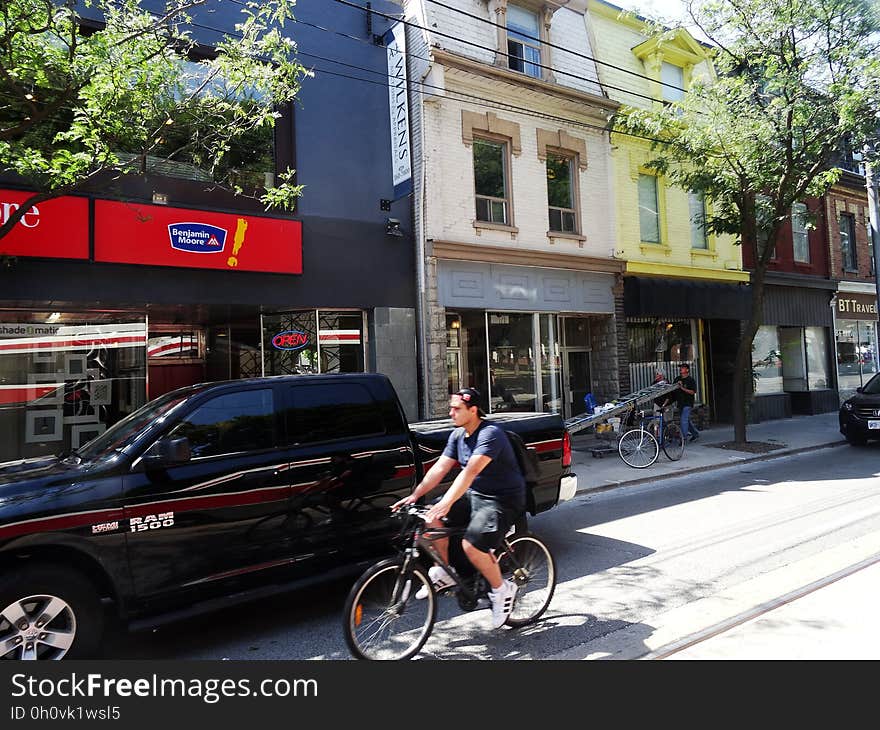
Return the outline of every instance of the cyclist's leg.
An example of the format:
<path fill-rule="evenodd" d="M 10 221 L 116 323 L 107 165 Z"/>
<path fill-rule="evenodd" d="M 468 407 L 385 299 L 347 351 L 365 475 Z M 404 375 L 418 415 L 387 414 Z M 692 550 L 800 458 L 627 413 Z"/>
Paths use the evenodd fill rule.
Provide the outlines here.
<path fill-rule="evenodd" d="M 502 576 L 496 559 L 492 551 L 497 549 L 503 541 L 506 533 L 523 511 L 523 507 L 517 504 L 511 504 L 471 492 L 471 517 L 461 544 L 467 557 L 474 566 L 484 577 L 492 589 L 498 589 L 502 584 Z"/>
<path fill-rule="evenodd" d="M 470 503 L 467 493 L 454 503 L 443 520 L 436 520 L 426 525 L 430 528 L 450 528 L 463 527 L 468 524 L 471 516 L 471 510 Z M 446 563 L 450 563 L 449 548 L 449 536 L 435 538 L 432 540 L 432 544 Z M 442 496 L 435 499 L 432 503 L 435 504 L 441 500 Z"/>

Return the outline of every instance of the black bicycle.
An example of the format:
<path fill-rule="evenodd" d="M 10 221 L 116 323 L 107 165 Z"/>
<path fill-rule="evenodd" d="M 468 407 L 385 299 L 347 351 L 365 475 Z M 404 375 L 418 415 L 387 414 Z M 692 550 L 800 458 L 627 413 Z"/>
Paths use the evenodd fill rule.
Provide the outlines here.
<path fill-rule="evenodd" d="M 407 660 L 419 652 L 431 634 L 437 611 L 437 594 L 425 568 L 426 556 L 445 569 L 455 583 L 442 591 L 455 594 L 462 611 L 476 610 L 481 599 L 488 598 L 488 584 L 477 570 L 472 577 L 464 576 L 442 558 L 433 543 L 442 537 L 461 537 L 465 528 L 428 528 L 424 519 L 429 507 L 410 505 L 395 513 L 404 521 L 396 542 L 399 553 L 397 557 L 384 560 L 371 567 L 356 581 L 346 600 L 343 618 L 345 639 L 352 654 L 361 659 Z M 506 537 L 497 554 L 502 576 L 518 584 L 515 604 L 506 622 L 508 626 L 519 627 L 535 622 L 547 609 L 554 593 L 556 581 L 555 563 L 549 548 L 537 537 L 527 532 Z M 425 598 L 415 598 L 420 589 L 427 594 Z"/>

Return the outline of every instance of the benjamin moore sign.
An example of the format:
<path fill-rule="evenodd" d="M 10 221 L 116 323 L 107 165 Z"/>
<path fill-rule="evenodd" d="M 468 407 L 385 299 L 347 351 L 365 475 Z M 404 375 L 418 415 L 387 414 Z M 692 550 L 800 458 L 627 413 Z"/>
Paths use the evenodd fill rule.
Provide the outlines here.
<path fill-rule="evenodd" d="M 98 199 L 95 203 L 94 261 L 105 262 L 240 271 L 294 274 L 302 274 L 302 226 L 300 221 L 260 216 L 232 214 Z"/>
<path fill-rule="evenodd" d="M 391 140 L 392 168 L 395 200 L 412 192 L 410 153 L 410 140 L 406 58 L 406 48 L 405 27 L 403 23 L 397 22 L 385 35 L 387 55 Z"/>
<path fill-rule="evenodd" d="M 870 295 L 845 292 L 837 292 L 837 309 L 836 313 L 838 319 L 852 319 L 876 321 L 878 317 L 877 303 L 876 298 Z"/>

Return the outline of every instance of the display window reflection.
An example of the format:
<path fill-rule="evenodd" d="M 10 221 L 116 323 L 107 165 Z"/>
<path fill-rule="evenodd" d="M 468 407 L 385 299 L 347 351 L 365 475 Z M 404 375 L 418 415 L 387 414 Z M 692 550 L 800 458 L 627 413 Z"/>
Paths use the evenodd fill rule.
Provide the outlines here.
<path fill-rule="evenodd" d="M 4 436 L 0 443 L 0 462 L 24 458 L 65 453 L 80 448 L 146 402 L 146 359 L 147 329 L 144 317 L 122 313 L 15 312 L 2 314 L 0 324 L 0 429 Z"/>

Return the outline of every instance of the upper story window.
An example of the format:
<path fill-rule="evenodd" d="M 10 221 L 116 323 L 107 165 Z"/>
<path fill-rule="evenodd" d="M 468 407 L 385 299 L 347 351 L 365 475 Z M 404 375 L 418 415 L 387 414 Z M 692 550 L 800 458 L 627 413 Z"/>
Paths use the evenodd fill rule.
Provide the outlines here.
<path fill-rule="evenodd" d="M 578 233 L 577 211 L 575 205 L 576 188 L 575 173 L 577 166 L 575 157 L 548 153 L 546 163 L 549 217 L 549 230 L 553 232 Z"/>
<path fill-rule="evenodd" d="M 638 181 L 638 196 L 640 235 L 642 242 L 661 243 L 658 186 L 657 176 L 646 174 L 639 174 Z"/>
<path fill-rule="evenodd" d="M 673 102 L 682 100 L 685 94 L 684 85 L 684 69 L 680 66 L 664 61 L 661 65 L 660 74 L 662 100 Z"/>
<path fill-rule="evenodd" d="M 689 209 L 689 215 L 691 227 L 691 244 L 693 249 L 708 250 L 708 238 L 705 226 L 706 214 L 705 197 L 703 193 L 697 192 L 690 192 L 688 195 Z"/>
<path fill-rule="evenodd" d="M 841 246 L 842 264 L 845 271 L 855 272 L 858 271 L 855 242 L 855 216 L 848 213 L 841 213 L 839 222 Z"/>
<path fill-rule="evenodd" d="M 538 14 L 516 5 L 509 5 L 506 12 L 507 26 L 507 42 L 508 64 L 510 69 L 524 73 L 535 78 L 542 78 L 541 57 L 540 30 L 540 20 Z"/>
<path fill-rule="evenodd" d="M 507 143 L 475 138 L 473 144 L 474 177 L 477 220 L 486 222 L 506 225 L 510 225 L 509 202 L 508 159 Z"/>
<path fill-rule="evenodd" d="M 807 226 L 806 222 L 807 206 L 802 203 L 795 203 L 792 207 L 792 216 L 791 218 L 793 246 L 793 257 L 795 262 L 806 263 L 810 263 L 810 255 Z"/>

